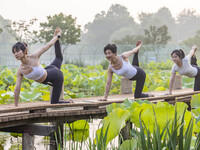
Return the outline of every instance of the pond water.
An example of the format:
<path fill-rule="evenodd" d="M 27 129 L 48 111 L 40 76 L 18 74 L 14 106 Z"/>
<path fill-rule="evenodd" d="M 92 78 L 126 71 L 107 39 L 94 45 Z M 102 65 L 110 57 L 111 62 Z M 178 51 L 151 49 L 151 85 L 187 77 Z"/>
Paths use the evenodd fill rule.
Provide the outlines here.
<path fill-rule="evenodd" d="M 0 132 L 0 150 L 22 150 L 22 137 L 15 137 L 10 135 L 10 133 L 2 132 Z M 91 139 L 93 143 L 93 141 L 95 138 L 96 130 L 102 126 L 99 126 L 100 122 L 103 119 L 95 119 L 90 122 L 89 123 L 89 138 L 83 144 L 83 145 L 82 149 L 87 150 L 88 148 L 88 144 L 87 146 L 89 139 Z M 36 150 L 49 150 L 50 148 L 50 142 L 49 137 L 39 136 L 34 136 L 34 145 Z M 71 140 L 69 143 L 69 141 L 65 143 L 66 147 L 65 150 L 70 150 L 69 145 L 71 145 L 73 142 Z M 76 145 L 77 143 L 78 142 L 74 142 Z M 117 141 L 116 138 L 114 141 Z M 118 142 L 114 142 L 116 143 Z M 80 146 L 80 143 L 79 144 Z"/>

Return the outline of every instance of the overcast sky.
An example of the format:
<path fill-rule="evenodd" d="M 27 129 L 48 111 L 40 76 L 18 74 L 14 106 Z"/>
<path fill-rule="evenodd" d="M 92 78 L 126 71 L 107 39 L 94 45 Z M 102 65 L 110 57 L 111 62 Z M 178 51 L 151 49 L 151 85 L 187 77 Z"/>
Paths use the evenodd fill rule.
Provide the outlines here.
<path fill-rule="evenodd" d="M 14 21 L 25 20 L 29 20 L 33 18 L 37 18 L 40 22 L 44 22 L 46 20 L 46 16 L 57 14 L 61 12 L 66 15 L 70 15 L 77 18 L 77 23 L 83 27 L 86 23 L 91 22 L 96 14 L 102 11 L 107 11 L 112 4 L 120 4 L 126 7 L 130 13 L 135 19 L 137 22 L 137 17 L 138 13 L 145 12 L 156 12 L 160 8 L 165 6 L 169 8 L 171 12 L 174 17 L 178 15 L 184 8 L 196 9 L 197 13 L 200 14 L 200 0 L 0 0 L 0 15 L 7 19 Z"/>

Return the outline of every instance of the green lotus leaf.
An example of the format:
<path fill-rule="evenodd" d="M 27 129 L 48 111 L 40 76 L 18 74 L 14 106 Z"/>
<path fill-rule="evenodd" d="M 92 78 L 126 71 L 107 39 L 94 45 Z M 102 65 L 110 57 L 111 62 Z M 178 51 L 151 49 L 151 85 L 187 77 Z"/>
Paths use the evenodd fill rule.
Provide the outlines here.
<path fill-rule="evenodd" d="M 4 83 L 1 79 L 0 81 L 0 85 L 3 85 Z"/>
<path fill-rule="evenodd" d="M 70 126 L 71 131 L 72 130 L 67 137 L 67 140 L 71 140 L 70 139 L 74 141 L 79 141 L 77 142 L 85 141 L 89 136 L 89 125 L 87 121 L 83 120 L 78 120 L 72 123 L 68 124 L 65 125 L 68 127 Z"/>
<path fill-rule="evenodd" d="M 14 93 L 10 91 L 9 91 L 5 93 L 2 93 L 0 97 L 3 99 L 8 99 L 14 96 Z"/>
<path fill-rule="evenodd" d="M 99 72 L 103 71 L 103 69 L 102 65 L 95 65 L 95 69 L 99 71 Z"/>
<path fill-rule="evenodd" d="M 90 70 L 94 70 L 95 68 L 95 66 L 87 66 L 86 68 Z"/>
<path fill-rule="evenodd" d="M 123 103 L 123 104 L 125 108 L 126 109 L 130 108 L 132 104 L 132 103 L 136 102 L 133 100 L 129 100 L 126 98 L 124 102 Z"/>
<path fill-rule="evenodd" d="M 97 78 L 98 78 L 99 74 L 96 72 L 90 72 L 88 75 L 90 80 L 93 80 Z M 92 79 L 93 77 L 94 79 Z"/>
<path fill-rule="evenodd" d="M 133 138 L 135 139 L 127 140 L 126 140 L 120 145 L 120 149 L 118 150 L 133 150 L 137 149 L 137 139 Z"/>
<path fill-rule="evenodd" d="M 113 94 L 119 94 L 120 92 L 120 91 L 119 87 L 114 87 L 111 91 L 110 89 L 110 93 Z"/>
<path fill-rule="evenodd" d="M 87 121 L 83 120 L 78 120 L 72 123 L 70 123 L 70 128 L 73 130 L 89 130 L 89 125 Z M 68 127 L 68 124 L 67 125 Z"/>
<path fill-rule="evenodd" d="M 197 122 L 199 122 L 200 120 L 200 107 L 196 109 L 193 109 L 191 110 L 193 114 L 195 114 L 196 123 Z"/>
<path fill-rule="evenodd" d="M 50 99 L 50 95 L 48 94 L 44 95 L 42 95 L 42 100 L 47 101 L 51 100 Z"/>
<path fill-rule="evenodd" d="M 113 109 L 119 108 L 124 109 L 126 107 L 124 105 L 117 103 L 113 103 L 109 105 L 106 107 L 107 114 L 111 113 Z"/>
<path fill-rule="evenodd" d="M 11 84 L 14 83 L 14 77 L 10 75 L 9 76 L 5 76 L 4 78 L 7 84 Z"/>
<path fill-rule="evenodd" d="M 200 121 L 196 123 L 194 128 L 194 132 L 199 133 L 200 131 Z"/>
<path fill-rule="evenodd" d="M 192 108 L 196 108 L 200 107 L 200 94 L 196 94 L 192 96 L 192 99 L 190 103 Z"/>
<path fill-rule="evenodd" d="M 72 71 L 78 70 L 78 67 L 75 65 L 71 64 L 66 64 L 68 65 L 62 66 L 65 67 L 67 70 Z"/>
<path fill-rule="evenodd" d="M 158 87 L 153 91 L 165 91 L 167 89 L 163 87 Z"/>
<path fill-rule="evenodd" d="M 21 91 L 20 96 L 22 99 L 30 101 L 30 100 L 34 100 L 40 97 L 41 95 L 41 93 L 37 91 L 29 92 L 31 91 L 25 90 L 23 91 Z"/>
<path fill-rule="evenodd" d="M 6 91 L 4 90 L 0 90 L 0 95 L 4 93 L 6 93 Z"/>
<path fill-rule="evenodd" d="M 134 104 L 133 102 L 130 108 L 130 113 L 131 113 L 130 117 L 130 121 L 135 124 L 136 127 L 139 127 L 140 123 L 139 125 L 139 116 L 140 112 L 152 107 L 152 105 L 144 103 L 142 104 L 141 105 L 136 102 Z"/>
<path fill-rule="evenodd" d="M 120 108 L 115 108 L 117 109 L 113 109 L 113 110 L 108 116 L 103 119 L 103 123 L 101 124 L 103 124 L 102 128 L 98 129 L 96 132 L 96 137 L 97 135 L 99 140 L 100 136 L 101 130 L 103 130 L 103 135 L 105 135 L 106 131 L 107 127 L 108 128 L 108 132 L 106 141 L 106 145 L 119 134 L 122 128 L 126 125 L 126 121 L 129 117 L 130 116 L 130 112 L 126 110 L 124 110 Z M 96 138 L 95 141 L 96 143 Z"/>
<path fill-rule="evenodd" d="M 157 122 L 160 128 L 160 132 L 163 131 L 163 130 L 166 125 L 168 121 L 172 120 L 172 117 L 174 117 L 174 106 L 170 105 L 167 105 L 166 103 L 162 103 L 160 102 L 156 104 L 151 105 L 153 106 L 147 109 L 143 110 L 141 118 L 144 122 L 145 125 L 147 126 L 151 133 L 153 133 L 153 129 L 155 128 L 155 116 L 153 110 L 154 109 L 156 116 Z"/>
<path fill-rule="evenodd" d="M 70 82 L 74 85 L 80 85 L 83 79 L 81 75 L 76 75 L 76 76 L 72 82 Z"/>
<path fill-rule="evenodd" d="M 86 130 L 75 130 L 67 136 L 67 140 L 69 140 L 81 142 L 86 141 L 89 136 L 89 130 L 85 129 Z"/>
<path fill-rule="evenodd" d="M 143 92 L 148 92 L 149 91 L 148 87 L 144 85 L 143 90 Z M 135 91 L 135 90 L 134 89 L 134 91 Z"/>
<path fill-rule="evenodd" d="M 104 87 L 104 82 L 103 82 L 99 79 L 97 79 L 93 81 L 95 91 L 96 90 L 97 90 L 103 87 Z"/>
<path fill-rule="evenodd" d="M 76 98 L 76 93 L 71 92 L 68 90 L 65 92 L 72 98 Z"/>
<path fill-rule="evenodd" d="M 147 100 L 143 100 L 139 99 L 135 101 L 139 104 L 147 103 L 145 104 L 153 104 L 149 101 Z"/>

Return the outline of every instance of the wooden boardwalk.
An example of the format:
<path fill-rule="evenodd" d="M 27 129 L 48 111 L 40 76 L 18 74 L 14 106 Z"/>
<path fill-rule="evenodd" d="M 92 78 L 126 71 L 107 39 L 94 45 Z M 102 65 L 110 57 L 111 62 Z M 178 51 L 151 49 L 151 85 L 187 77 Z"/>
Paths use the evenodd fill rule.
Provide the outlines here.
<path fill-rule="evenodd" d="M 110 95 L 108 101 L 98 101 L 102 96 L 99 97 L 81 98 L 74 99 L 75 103 L 57 104 L 49 104 L 49 102 L 39 102 L 19 103 L 19 107 L 14 107 L 14 104 L 0 105 L 0 131 L 5 132 L 22 133 L 22 150 L 34 150 L 34 135 L 46 136 L 50 136 L 50 150 L 57 150 L 54 133 L 59 134 L 58 129 L 59 126 L 63 134 L 63 129 L 64 123 L 69 123 L 78 120 L 83 119 L 98 118 L 102 118 L 107 115 L 106 108 L 107 105 L 113 103 L 121 103 L 127 98 L 132 101 L 133 97 L 133 94 L 124 94 L 122 95 Z M 173 104 L 177 101 L 187 103 L 190 107 L 190 102 L 192 95 L 200 93 L 200 91 L 196 92 L 193 92 L 193 89 L 185 89 L 173 91 L 173 95 L 164 95 L 168 91 L 156 92 L 150 92 L 155 95 L 155 97 L 143 98 L 155 103 L 159 101 L 166 101 L 169 103 Z M 51 122 L 51 124 L 46 125 L 37 123 L 44 123 L 46 122 Z M 63 137 L 61 134 L 61 140 Z"/>
<path fill-rule="evenodd" d="M 9 127 L 18 126 L 26 124 L 38 123 L 43 122 L 70 122 L 81 119 L 94 118 L 102 118 L 107 115 L 106 112 L 106 105 L 113 103 L 122 103 L 126 98 L 133 99 L 133 94 L 124 94 L 122 95 L 110 95 L 108 101 L 101 102 L 97 100 L 103 97 L 101 96 L 99 97 L 81 98 L 74 99 L 75 103 L 57 104 L 49 104 L 49 102 L 35 102 L 23 103 L 19 103 L 19 107 L 14 107 L 14 104 L 0 105 L 0 129 Z M 181 90 L 175 90 L 173 95 L 164 95 L 168 91 L 156 92 L 151 92 L 156 96 L 148 98 L 148 100 L 154 102 L 163 101 L 167 101 L 173 104 L 175 100 L 185 102 L 189 104 L 192 95 L 200 92 L 193 92 L 193 89 L 183 89 Z"/>

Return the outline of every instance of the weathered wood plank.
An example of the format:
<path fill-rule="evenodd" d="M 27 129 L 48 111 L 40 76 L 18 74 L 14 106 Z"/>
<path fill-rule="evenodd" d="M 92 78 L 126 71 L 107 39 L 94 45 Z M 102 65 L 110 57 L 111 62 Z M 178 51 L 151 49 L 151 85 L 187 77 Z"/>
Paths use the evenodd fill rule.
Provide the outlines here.
<path fill-rule="evenodd" d="M 1 129 L 1 131 L 6 132 L 21 133 L 26 132 L 31 135 L 47 136 L 51 135 L 52 133 L 56 131 L 56 127 L 53 125 L 47 125 L 31 124 L 27 124 L 29 125 L 24 125 L 12 127 L 8 127 L 8 128 Z"/>
<path fill-rule="evenodd" d="M 76 103 L 55 104 L 46 104 L 38 106 L 32 106 L 21 107 L 5 109 L 1 109 L 0 112 L 1 113 L 18 112 L 24 111 L 28 111 L 32 113 L 37 112 L 45 112 L 45 109 L 50 108 L 62 108 L 69 107 L 67 108 L 74 107 L 85 107 L 86 109 L 95 108 L 95 107 L 107 105 L 113 103 L 121 103 L 125 100 L 110 100 L 108 101 L 96 101 L 94 104 L 94 102 Z M 175 101 L 176 97 L 179 97 L 184 96 L 197 94 L 200 93 L 200 91 L 197 91 L 193 92 L 188 92 L 179 94 L 167 95 L 153 97 L 145 98 L 139 98 L 142 99 L 146 99 L 150 101 L 155 100 L 163 99 L 168 100 L 174 99 Z M 125 96 L 124 99 L 126 98 Z"/>

